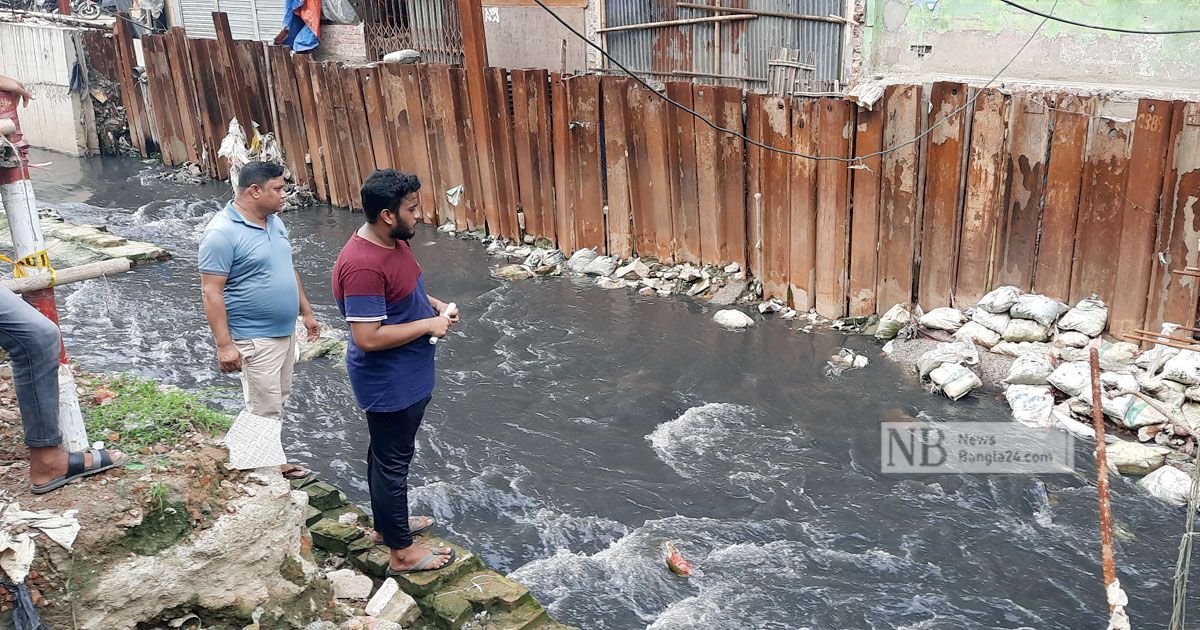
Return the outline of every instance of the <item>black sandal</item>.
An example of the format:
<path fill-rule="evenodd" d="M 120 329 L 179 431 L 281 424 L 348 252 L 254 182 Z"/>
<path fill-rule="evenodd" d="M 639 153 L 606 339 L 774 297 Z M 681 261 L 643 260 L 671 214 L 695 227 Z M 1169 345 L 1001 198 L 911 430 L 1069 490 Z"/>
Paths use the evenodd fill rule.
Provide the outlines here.
<path fill-rule="evenodd" d="M 90 467 L 85 465 L 86 460 L 84 452 L 76 452 L 68 453 L 68 462 L 66 474 L 55 478 L 44 484 L 37 485 L 31 484 L 30 489 L 33 494 L 44 494 L 57 489 L 73 481 L 111 469 L 124 464 L 127 458 L 123 456 L 118 462 L 112 460 L 107 449 L 91 449 L 92 463 Z"/>

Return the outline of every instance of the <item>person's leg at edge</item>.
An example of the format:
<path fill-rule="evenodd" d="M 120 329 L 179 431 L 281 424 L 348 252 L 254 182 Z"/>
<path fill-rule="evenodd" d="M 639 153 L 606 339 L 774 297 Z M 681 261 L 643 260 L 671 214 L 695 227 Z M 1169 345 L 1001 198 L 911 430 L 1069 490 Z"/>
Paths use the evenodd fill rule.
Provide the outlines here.
<path fill-rule="evenodd" d="M 279 371 L 281 398 L 281 417 L 285 406 L 292 390 L 297 352 L 297 338 L 295 334 L 287 338 L 282 365 Z M 299 478 L 308 475 L 309 471 L 303 466 L 292 463 L 286 463 L 281 466 L 281 473 L 290 478 Z"/>
<path fill-rule="evenodd" d="M 252 413 L 260 416 L 282 419 L 284 405 L 291 389 L 295 350 L 292 337 L 279 338 L 260 338 L 234 341 L 243 358 L 241 380 L 246 407 Z M 292 464 L 282 464 L 279 469 L 286 477 L 299 467 Z"/>
<path fill-rule="evenodd" d="M 409 527 L 408 490 L 407 476 L 415 451 L 415 437 L 426 407 L 431 399 L 427 398 L 405 409 L 394 412 L 366 412 L 370 437 L 368 452 L 368 481 L 375 528 L 391 551 L 390 568 L 396 571 L 408 570 L 425 560 L 430 552 L 449 555 L 449 548 L 428 549 L 414 543 Z M 427 568 L 438 568 L 446 565 L 449 559 L 446 555 L 432 560 Z"/>
<path fill-rule="evenodd" d="M 58 425 L 59 403 L 59 385 L 58 376 L 60 349 L 60 334 L 56 325 L 16 294 L 5 288 L 0 288 L 0 345 L 11 354 L 14 387 L 16 391 L 26 443 L 29 450 L 31 484 L 41 485 L 67 473 L 67 454 L 60 448 L 61 436 Z M 114 450 L 108 452 L 114 461 L 119 460 L 123 453 Z M 85 457 L 85 466 L 90 467 L 92 463 L 90 452 Z"/>

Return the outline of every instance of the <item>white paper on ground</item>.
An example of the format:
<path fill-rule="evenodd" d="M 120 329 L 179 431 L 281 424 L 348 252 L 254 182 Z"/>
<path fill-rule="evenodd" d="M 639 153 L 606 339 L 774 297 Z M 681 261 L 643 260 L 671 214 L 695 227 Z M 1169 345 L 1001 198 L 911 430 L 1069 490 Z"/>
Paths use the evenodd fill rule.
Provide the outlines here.
<path fill-rule="evenodd" d="M 281 441 L 282 422 L 278 419 L 256 415 L 244 409 L 235 420 L 225 438 L 225 442 L 230 454 L 230 465 L 237 469 L 251 469 L 285 464 L 286 460 Z"/>

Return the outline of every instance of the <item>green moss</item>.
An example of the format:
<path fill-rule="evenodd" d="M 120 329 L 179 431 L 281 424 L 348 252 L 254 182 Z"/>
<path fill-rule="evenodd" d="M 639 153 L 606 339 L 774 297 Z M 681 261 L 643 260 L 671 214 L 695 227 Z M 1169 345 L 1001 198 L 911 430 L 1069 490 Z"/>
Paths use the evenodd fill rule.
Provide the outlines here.
<path fill-rule="evenodd" d="M 153 555 L 171 546 L 188 534 L 193 528 L 189 513 L 185 504 L 181 502 L 156 503 L 139 525 L 129 528 L 120 542 L 121 546 L 137 554 L 145 556 Z"/>
<path fill-rule="evenodd" d="M 113 433 L 119 434 L 118 444 L 126 450 L 137 450 L 160 443 L 174 443 L 188 433 L 197 432 L 211 435 L 228 429 L 232 421 L 228 416 L 210 408 L 192 394 L 178 389 L 163 387 L 154 382 L 122 374 L 113 380 L 99 381 L 93 385 L 102 385 L 118 394 L 102 406 L 85 400 L 82 406 L 88 433 L 102 439 Z"/>

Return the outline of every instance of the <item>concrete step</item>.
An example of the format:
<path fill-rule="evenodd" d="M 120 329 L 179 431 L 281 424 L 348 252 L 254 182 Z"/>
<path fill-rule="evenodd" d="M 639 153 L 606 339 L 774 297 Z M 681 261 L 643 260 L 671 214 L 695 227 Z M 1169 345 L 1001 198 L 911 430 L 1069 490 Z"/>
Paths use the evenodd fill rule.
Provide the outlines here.
<path fill-rule="evenodd" d="M 434 571 L 425 571 L 397 576 L 395 578 L 400 588 L 414 598 L 419 599 L 436 591 L 444 591 L 446 586 L 460 579 L 465 575 L 485 570 L 483 563 L 470 551 L 439 538 L 421 535 L 416 538 L 416 543 L 431 547 L 452 547 L 456 554 L 455 562 L 448 566 Z M 388 566 L 389 552 L 388 548 L 382 545 L 377 545 L 369 550 L 361 553 L 352 559 L 352 564 L 368 575 L 380 579 L 384 578 Z"/>
<path fill-rule="evenodd" d="M 502 612 L 511 611 L 530 603 L 536 603 L 526 587 L 492 571 L 483 571 L 467 575 L 447 586 L 447 592 L 455 592 L 472 604 L 476 611 Z"/>

